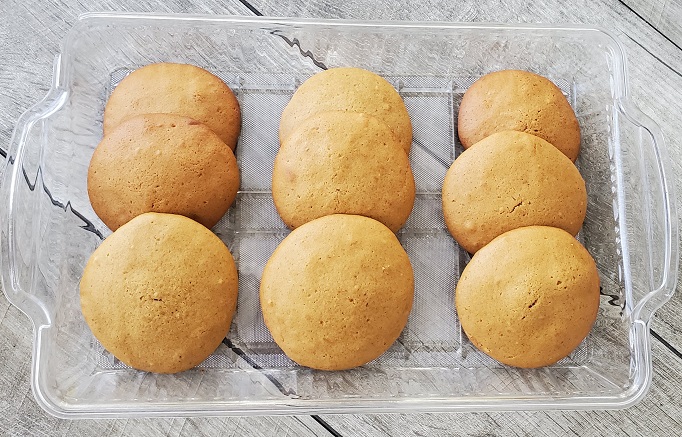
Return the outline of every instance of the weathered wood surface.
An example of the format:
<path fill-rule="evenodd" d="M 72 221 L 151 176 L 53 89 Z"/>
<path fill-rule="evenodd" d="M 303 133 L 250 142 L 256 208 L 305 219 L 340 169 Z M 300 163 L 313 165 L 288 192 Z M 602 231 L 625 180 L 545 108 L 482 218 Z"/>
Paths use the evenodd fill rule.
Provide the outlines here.
<path fill-rule="evenodd" d="M 98 0 L 90 2 L 48 0 L 36 3 L 4 0 L 0 6 L 0 147 L 6 148 L 18 115 L 41 98 L 49 88 L 53 55 L 59 52 L 61 40 L 80 12 L 106 10 L 204 13 L 342 18 L 499 22 L 584 23 L 605 27 L 620 37 L 628 53 L 631 98 L 644 112 L 659 122 L 666 138 L 678 185 L 682 177 L 682 118 L 682 92 L 681 7 L 679 1 L 648 0 L 563 2 L 558 0 L 545 0 L 530 6 L 519 0 L 464 2 L 428 0 L 422 2 L 357 0 L 341 3 L 331 0 L 304 0 L 289 2 L 253 0 L 247 5 L 239 1 L 199 0 L 188 2 L 181 0 Z M 67 436 L 113 435 L 169 436 L 192 435 L 329 435 L 333 432 L 342 435 L 671 435 L 682 434 L 682 412 L 679 400 L 682 394 L 682 295 L 679 290 L 671 301 L 658 312 L 652 326 L 659 339 L 653 339 L 654 381 L 649 395 L 636 407 L 623 411 L 597 411 L 536 412 L 418 415 L 360 415 L 322 416 L 333 429 L 329 431 L 312 417 L 160 419 L 64 421 L 48 416 L 36 405 L 30 390 L 31 326 L 27 318 L 0 295 L 0 411 L 0 435 L 62 435 Z M 678 186 L 678 209 L 682 208 L 682 187 Z"/>
<path fill-rule="evenodd" d="M 679 46 L 682 46 L 682 3 L 678 0 L 624 0 L 624 3 L 632 9 L 634 13 L 639 15 L 659 32 Z"/>

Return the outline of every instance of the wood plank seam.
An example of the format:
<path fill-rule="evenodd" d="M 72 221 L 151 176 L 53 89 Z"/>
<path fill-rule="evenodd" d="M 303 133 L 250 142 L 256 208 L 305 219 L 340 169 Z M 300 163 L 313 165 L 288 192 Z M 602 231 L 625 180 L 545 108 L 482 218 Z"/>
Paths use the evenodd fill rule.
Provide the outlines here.
<path fill-rule="evenodd" d="M 246 0 L 240 0 L 238 1 L 242 4 L 253 13 L 257 16 L 263 16 L 263 14 Z"/>
<path fill-rule="evenodd" d="M 340 433 L 333 428 L 330 424 L 317 415 L 311 415 L 312 418 L 318 423 L 333 436 L 336 437 L 344 437 Z"/>
<path fill-rule="evenodd" d="M 674 45 L 678 49 L 682 50 L 682 48 L 676 42 L 671 39 L 665 34 L 659 30 L 656 26 L 649 21 L 632 8 L 622 0 L 618 1 L 624 6 L 631 12 L 634 14 L 645 23 L 652 28 L 659 34 L 668 41 Z"/>
<path fill-rule="evenodd" d="M 627 38 L 629 39 L 649 54 L 655 59 L 674 73 L 682 78 L 682 74 L 673 67 L 654 54 L 644 46 L 633 38 L 626 34 Z"/>
<path fill-rule="evenodd" d="M 659 334 L 655 331 L 652 329 L 650 329 L 651 335 L 657 340 L 672 353 L 678 358 L 682 360 L 682 352 L 679 351 L 667 341 Z"/>

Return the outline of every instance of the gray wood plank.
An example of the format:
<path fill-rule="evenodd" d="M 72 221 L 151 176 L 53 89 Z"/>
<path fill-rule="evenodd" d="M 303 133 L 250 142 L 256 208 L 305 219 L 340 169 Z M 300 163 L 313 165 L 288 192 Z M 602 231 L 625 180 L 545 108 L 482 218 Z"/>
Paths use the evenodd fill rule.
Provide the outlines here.
<path fill-rule="evenodd" d="M 644 19 L 650 23 L 659 31 L 679 46 L 682 46 L 682 3 L 678 0 L 623 0 L 623 2 Z"/>

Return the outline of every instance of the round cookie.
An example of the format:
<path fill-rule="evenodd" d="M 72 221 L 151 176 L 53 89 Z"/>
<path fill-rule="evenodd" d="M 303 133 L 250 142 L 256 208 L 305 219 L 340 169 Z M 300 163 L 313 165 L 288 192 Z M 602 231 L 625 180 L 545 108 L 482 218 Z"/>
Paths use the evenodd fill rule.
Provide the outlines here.
<path fill-rule="evenodd" d="M 414 278 L 410 260 L 394 234 L 380 222 L 362 216 L 350 215 L 330 215 L 312 221 L 291 232 L 278 246 L 264 268 L 260 288 L 260 299 L 264 320 L 275 341 L 289 358 L 301 365 L 322 370 L 343 370 L 362 365 L 375 359 L 385 352 L 396 340 L 405 326 L 412 306 L 414 290 Z"/>
<path fill-rule="evenodd" d="M 193 65 L 170 63 L 156 63 L 144 66 L 132 72 L 119 83 L 110 96 L 104 110 L 103 127 L 105 136 L 125 120 L 137 115 L 149 113 L 170 113 L 186 116 L 204 123 L 211 129 L 234 151 L 241 128 L 241 115 L 239 103 L 232 91 L 220 78 L 201 68 Z"/>
<path fill-rule="evenodd" d="M 158 212 L 180 214 L 193 219 L 210 228 L 216 224 L 234 201 L 239 187 L 239 171 L 234 154 L 208 127 L 190 118 L 171 114 L 146 114 L 128 119 L 102 139 L 93 154 L 88 171 L 88 194 L 95 212 L 110 229 L 114 230 L 139 214 L 146 212 Z"/>
<path fill-rule="evenodd" d="M 505 130 L 514 130 L 521 131 L 541 137 L 560 150 L 574 162 L 577 158 L 580 148 L 580 128 L 574 112 L 566 98 L 558 87 L 546 78 L 527 71 L 513 70 L 502 70 L 485 75 L 477 80 L 465 93 L 461 101 L 458 118 L 458 135 L 463 146 L 467 148 L 491 134 Z"/>
<path fill-rule="evenodd" d="M 454 162 L 446 174 L 443 184 L 442 197 L 444 218 L 449 231 L 461 246 L 470 253 L 474 253 L 497 236 L 509 230 L 524 226 L 539 225 L 559 227 L 576 236 L 586 215 L 587 197 L 585 183 L 577 169 L 569 159 L 550 144 L 538 137 L 518 131 L 504 131 L 489 136 L 463 152 Z"/>
<path fill-rule="evenodd" d="M 136 217 L 104 240 L 88 260 L 80 282 L 80 301 L 83 315 L 92 332 L 105 348 L 124 363 L 139 370 L 162 373 L 174 373 L 189 369 L 199 364 L 214 352 L 228 332 L 236 306 L 238 289 L 237 272 L 233 258 L 226 246 L 210 230 L 186 217 L 169 214 L 146 213 Z"/>
<path fill-rule="evenodd" d="M 364 113 L 375 117 L 387 124 L 407 154 L 409 154 L 412 141 L 412 125 L 404 102 L 393 86 L 379 75 L 360 68 L 342 67 L 329 69 L 314 75 L 305 81 L 296 91 L 282 113 L 279 134 L 280 142 L 284 142 L 306 119 L 318 113 L 329 111 L 338 111 Z"/>
<path fill-rule="evenodd" d="M 477 348 L 502 363 L 517 367 L 532 368 L 550 365 L 569 355 L 589 333 L 597 315 L 600 297 L 598 272 L 594 260 L 583 246 L 569 234 L 558 228 L 539 226 L 530 226 L 506 232 L 476 253 L 463 271 L 456 287 L 455 300 L 459 320 L 464 331 Z"/>
<path fill-rule="evenodd" d="M 415 197 L 415 183 L 408 158 L 387 126 L 379 120 L 366 114 L 331 111 L 317 114 L 309 118 L 283 142 L 274 162 L 272 192 L 275 205 L 284 222 L 291 228 L 295 228 L 309 221 L 322 216 L 337 213 L 364 215 L 380 221 L 395 232 L 404 224 L 411 212 Z"/>

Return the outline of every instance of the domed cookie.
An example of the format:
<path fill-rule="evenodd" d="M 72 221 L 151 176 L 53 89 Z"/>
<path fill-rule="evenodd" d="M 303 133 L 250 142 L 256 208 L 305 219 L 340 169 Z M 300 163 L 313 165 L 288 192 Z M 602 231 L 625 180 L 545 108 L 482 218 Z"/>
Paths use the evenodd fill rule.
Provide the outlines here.
<path fill-rule="evenodd" d="M 201 68 L 193 65 L 170 63 L 156 63 L 144 66 L 132 72 L 119 83 L 110 96 L 104 110 L 103 128 L 105 136 L 125 120 L 137 115 L 149 113 L 170 113 L 186 116 L 204 123 L 211 129 L 234 151 L 241 128 L 241 115 L 239 103 L 232 91 L 220 78 Z"/>
<path fill-rule="evenodd" d="M 554 227 L 533 226 L 520 228 L 504 233 L 476 253 L 463 271 L 456 287 L 455 299 L 457 312 L 462 328 L 476 347 L 493 358 L 508 365 L 526 368 L 532 368 L 550 365 L 569 355 L 589 333 L 597 315 L 599 304 L 599 277 L 595 262 L 585 248 L 574 237 L 562 230 Z"/>
<path fill-rule="evenodd" d="M 291 228 L 295 228 L 313 219 L 326 215 L 339 213 L 364 215 L 380 221 L 396 232 L 406 221 L 413 207 L 415 196 L 415 183 L 408 158 L 387 126 L 379 120 L 366 114 L 332 111 L 317 114 L 309 118 L 283 142 L 274 162 L 272 192 L 275 205 L 284 222 Z"/>
<path fill-rule="evenodd" d="M 124 363 L 139 370 L 162 373 L 174 373 L 189 369 L 201 363 L 218 347 L 228 332 L 236 306 L 238 289 L 237 272 L 233 258 L 226 246 L 210 230 L 186 217 L 169 214 L 146 213 L 135 218 L 109 236 L 93 253 L 87 263 L 80 282 L 80 301 L 83 315 L 92 332 L 105 348 Z"/>
<path fill-rule="evenodd" d="M 336 111 L 363 113 L 376 117 L 389 127 L 406 153 L 409 154 L 412 141 L 412 125 L 404 102 L 393 86 L 379 75 L 360 68 L 343 67 L 330 69 L 316 74 L 305 81 L 297 90 L 283 111 L 280 122 L 279 138 L 282 143 L 308 118 L 321 112 Z"/>
<path fill-rule="evenodd" d="M 574 111 L 561 91 L 556 85 L 546 78 L 530 72 L 517 70 L 502 70 L 485 75 L 476 81 L 465 93 L 461 101 L 458 118 L 458 135 L 463 146 L 467 148 L 491 134 L 505 130 L 514 130 L 521 131 L 541 137 L 560 150 L 573 161 L 578 157 L 580 146 L 580 129 Z"/>
<path fill-rule="evenodd" d="M 392 345 L 406 325 L 413 301 L 414 285 L 413 271 L 408 257 L 394 234 L 379 222 L 369 218 L 353 215 L 330 215 L 312 221 L 291 232 L 276 249 L 264 268 L 260 288 L 260 299 L 264 320 L 275 341 L 289 358 L 301 365 L 321 370 L 342 370 L 362 365 L 377 358 Z"/>
<path fill-rule="evenodd" d="M 110 229 L 114 230 L 137 215 L 146 212 L 158 212 L 180 214 L 191 218 L 210 228 L 215 225 L 233 203 L 239 187 L 239 171 L 234 154 L 208 127 L 192 119 L 172 114 L 145 114 L 127 120 L 103 138 L 93 154 L 88 171 L 88 194 L 95 212 Z"/>
<path fill-rule="evenodd" d="M 446 174 L 443 184 L 442 197 L 444 218 L 449 231 L 461 246 L 470 253 L 474 253 L 497 236 L 511 229 L 532 225 L 543 225 L 559 227 L 576 236 L 586 215 L 587 197 L 585 183 L 577 169 L 569 159 L 550 144 L 538 137 L 517 131 L 504 131 L 489 136 L 462 153 L 454 162 Z"/>

